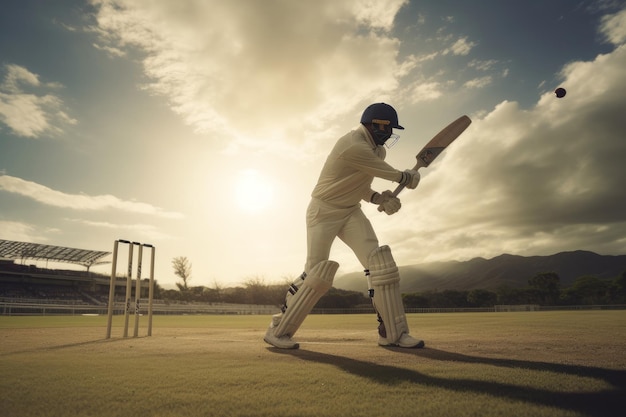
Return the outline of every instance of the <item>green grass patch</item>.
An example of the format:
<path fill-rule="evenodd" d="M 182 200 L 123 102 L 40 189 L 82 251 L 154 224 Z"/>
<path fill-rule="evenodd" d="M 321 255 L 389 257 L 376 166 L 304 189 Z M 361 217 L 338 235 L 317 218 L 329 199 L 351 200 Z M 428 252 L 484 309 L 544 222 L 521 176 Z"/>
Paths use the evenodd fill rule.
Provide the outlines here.
<path fill-rule="evenodd" d="M 408 350 L 377 347 L 376 322 L 374 315 L 309 315 L 296 337 L 301 343 L 301 350 L 279 351 L 262 342 L 269 316 L 154 316 L 152 337 L 145 337 L 146 316 L 140 318 L 140 338 L 122 338 L 123 317 L 115 316 L 112 339 L 105 339 L 106 316 L 0 317 L 0 415 L 29 417 L 76 416 L 411 416 L 618 416 L 626 394 L 626 316 L 623 311 L 410 314 L 408 318 L 413 334 L 426 340 L 426 349 Z M 130 318 L 131 334 L 134 317 Z"/>

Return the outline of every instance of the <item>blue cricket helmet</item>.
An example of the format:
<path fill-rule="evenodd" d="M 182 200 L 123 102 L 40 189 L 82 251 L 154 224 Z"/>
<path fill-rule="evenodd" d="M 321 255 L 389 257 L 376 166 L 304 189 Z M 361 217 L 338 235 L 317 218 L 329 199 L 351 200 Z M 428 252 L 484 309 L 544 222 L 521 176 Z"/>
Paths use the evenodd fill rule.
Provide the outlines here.
<path fill-rule="evenodd" d="M 361 123 L 371 123 L 376 120 L 388 121 L 391 125 L 392 128 L 399 129 L 405 129 L 398 124 L 398 116 L 396 110 L 391 106 L 385 103 L 375 103 L 368 106 L 364 111 L 361 118 Z"/>

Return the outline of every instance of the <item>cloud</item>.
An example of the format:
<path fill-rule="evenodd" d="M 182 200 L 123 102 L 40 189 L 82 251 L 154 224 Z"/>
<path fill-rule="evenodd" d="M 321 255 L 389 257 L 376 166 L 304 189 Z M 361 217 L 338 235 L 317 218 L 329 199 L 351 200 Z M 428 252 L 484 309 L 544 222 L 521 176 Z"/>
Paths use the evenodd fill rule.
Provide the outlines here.
<path fill-rule="evenodd" d="M 152 225 L 146 224 L 124 224 L 105 222 L 92 221 L 83 219 L 66 219 L 66 220 L 83 225 L 94 228 L 115 230 L 121 232 L 143 237 L 156 241 L 160 241 L 169 240 L 175 238 L 170 235 L 164 233 L 158 228 Z"/>
<path fill-rule="evenodd" d="M 416 83 L 409 89 L 410 93 L 410 102 L 415 103 L 434 100 L 442 96 L 442 84 L 438 82 L 433 81 L 421 82 Z"/>
<path fill-rule="evenodd" d="M 491 84 L 492 80 L 492 76 L 484 76 L 482 77 L 476 78 L 466 81 L 463 85 L 467 88 L 481 88 Z"/>
<path fill-rule="evenodd" d="M 102 45 L 95 43 L 92 45 L 97 49 L 102 50 L 108 53 L 110 56 L 115 57 L 125 57 L 127 54 L 122 50 L 118 48 L 113 47 L 106 45 Z"/>
<path fill-rule="evenodd" d="M 474 59 L 468 63 L 468 67 L 474 68 L 477 70 L 484 71 L 488 71 L 493 69 L 499 62 L 496 60 L 480 60 Z"/>
<path fill-rule="evenodd" d="M 474 42 L 468 41 L 467 37 L 463 37 L 456 40 L 453 45 L 442 52 L 443 55 L 452 54 L 452 55 L 465 56 L 469 54 L 471 50 L 477 44 Z"/>
<path fill-rule="evenodd" d="M 355 16 L 357 20 L 362 22 L 368 26 L 375 28 L 379 28 L 388 31 L 392 29 L 393 23 L 396 15 L 399 9 L 409 1 L 407 0 L 395 0 L 391 1 L 369 0 L 358 0 L 360 1 L 345 2 L 351 13 Z"/>
<path fill-rule="evenodd" d="M 607 40 L 616 45 L 623 44 L 626 40 L 626 9 L 624 9 L 619 12 L 615 14 L 606 16 L 602 19 L 601 32 L 606 38 Z"/>
<path fill-rule="evenodd" d="M 626 190 L 622 184 L 626 174 L 626 143 L 624 139 L 626 96 L 626 44 L 617 46 L 611 53 L 599 55 L 592 61 L 569 63 L 561 71 L 562 83 L 568 90 L 567 96 L 560 100 L 550 91 L 543 94 L 531 109 L 521 109 L 516 102 L 503 101 L 485 116 L 474 116 L 473 125 L 423 174 L 423 180 L 415 195 L 405 194 L 402 210 L 413 212 L 408 224 L 406 218 L 393 220 L 393 239 L 405 241 L 396 249 L 400 263 L 414 262 L 416 256 L 438 258 L 436 248 L 453 248 L 451 252 L 445 252 L 444 257 L 469 258 L 476 256 L 494 256 L 504 252 L 529 255 L 548 254 L 564 250 L 587 249 L 607 254 L 626 254 Z"/>
<path fill-rule="evenodd" d="M 158 207 L 145 203 L 122 200 L 112 195 L 104 195 L 92 196 L 81 194 L 69 194 L 54 190 L 40 184 L 15 177 L 3 174 L 0 178 L 0 191 L 4 191 L 21 195 L 32 199 L 40 203 L 56 207 L 78 210 L 103 210 L 112 209 L 135 213 L 144 214 L 167 218 L 183 218 L 182 214 L 174 212 L 168 212 Z"/>
<path fill-rule="evenodd" d="M 21 66 L 13 64 L 4 65 L 5 75 L 0 86 L 0 121 L 9 127 L 16 135 L 25 137 L 36 138 L 48 134 L 60 134 L 66 126 L 76 124 L 76 120 L 72 119 L 63 109 L 63 102 L 58 96 L 44 92 L 51 89 L 55 90 L 61 87 L 58 83 L 41 84 L 38 75 Z M 35 90 L 29 93 L 28 90 Z"/>
<path fill-rule="evenodd" d="M 47 230 L 43 233 L 39 232 L 36 227 L 31 224 L 21 222 L 0 220 L 0 229 L 1 233 L 0 238 L 5 240 L 24 241 L 36 242 L 47 241 L 50 235 L 50 232 L 55 230 Z"/>
<path fill-rule="evenodd" d="M 98 7 L 95 17 L 101 46 L 134 53 L 140 59 L 149 81 L 144 86 L 148 91 L 166 97 L 172 109 L 199 133 L 215 133 L 234 139 L 244 146 L 270 146 L 284 138 L 290 138 L 290 146 L 297 147 L 312 132 L 325 128 L 329 122 L 352 113 L 372 97 L 387 95 L 398 87 L 398 77 L 407 70 L 396 60 L 401 42 L 390 35 L 394 18 L 405 0 L 374 1 L 370 0 L 297 2 L 282 0 L 263 1 L 239 0 L 225 2 L 169 1 L 116 1 L 102 0 L 93 2 Z"/>
<path fill-rule="evenodd" d="M 40 84 L 38 76 L 32 73 L 25 68 L 14 64 L 5 65 L 6 74 L 1 86 L 6 92 L 17 93 L 21 91 L 21 85 L 34 86 L 39 86 Z"/>

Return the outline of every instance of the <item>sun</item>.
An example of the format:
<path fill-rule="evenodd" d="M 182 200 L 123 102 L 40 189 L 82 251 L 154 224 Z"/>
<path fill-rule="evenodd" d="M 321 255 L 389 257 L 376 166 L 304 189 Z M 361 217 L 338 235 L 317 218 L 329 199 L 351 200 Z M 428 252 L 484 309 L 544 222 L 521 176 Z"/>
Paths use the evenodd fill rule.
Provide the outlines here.
<path fill-rule="evenodd" d="M 274 187 L 271 179 L 256 169 L 248 169 L 238 173 L 236 180 L 234 189 L 236 202 L 239 209 L 244 212 L 251 213 L 255 213 L 263 211 L 267 209 L 271 206 L 274 196 Z"/>

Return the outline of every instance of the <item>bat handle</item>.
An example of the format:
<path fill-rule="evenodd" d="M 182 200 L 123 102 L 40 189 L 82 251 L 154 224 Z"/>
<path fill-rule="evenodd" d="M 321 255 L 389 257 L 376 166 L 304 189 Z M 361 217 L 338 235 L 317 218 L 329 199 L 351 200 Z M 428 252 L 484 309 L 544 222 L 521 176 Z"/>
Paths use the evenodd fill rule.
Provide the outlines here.
<path fill-rule="evenodd" d="M 392 193 L 394 197 L 398 197 L 397 196 L 405 187 L 406 186 L 401 184 L 396 187 L 396 188 Z M 384 209 L 382 205 L 382 204 L 378 206 L 378 211 L 383 213 Z"/>
<path fill-rule="evenodd" d="M 396 188 L 392 193 L 394 197 L 397 197 L 400 192 L 405 188 L 405 185 L 399 184 Z"/>
<path fill-rule="evenodd" d="M 401 184 L 399 184 L 393 192 L 394 193 L 392 193 L 394 197 L 397 197 L 400 192 L 405 188 L 405 185 Z M 382 204 L 378 206 L 378 211 L 383 213 L 384 209 L 382 205 Z M 417 165 L 412 169 L 414 170 L 418 170 L 420 166 L 419 164 L 415 164 Z"/>

